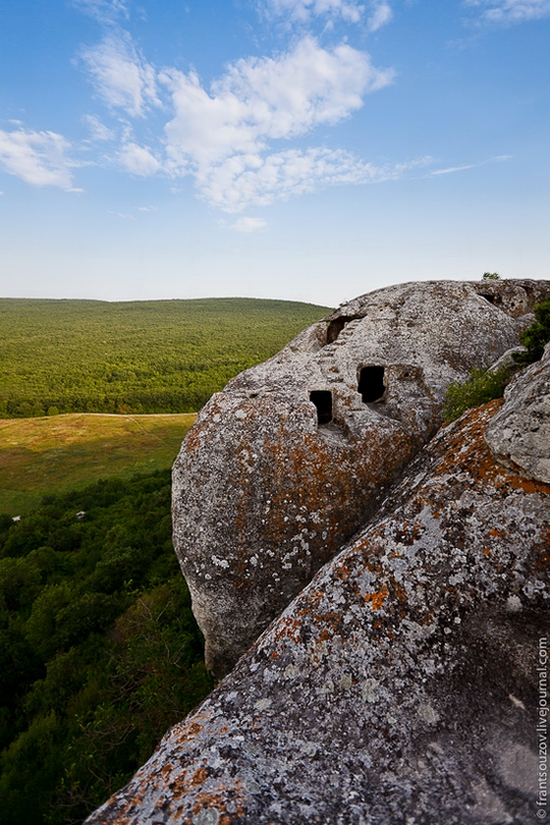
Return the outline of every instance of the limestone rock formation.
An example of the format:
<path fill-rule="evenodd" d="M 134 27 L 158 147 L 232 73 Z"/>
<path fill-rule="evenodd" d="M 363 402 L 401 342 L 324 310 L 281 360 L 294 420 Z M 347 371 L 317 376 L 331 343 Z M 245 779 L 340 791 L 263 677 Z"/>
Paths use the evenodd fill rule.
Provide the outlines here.
<path fill-rule="evenodd" d="M 466 378 L 472 366 L 488 366 L 517 342 L 518 331 L 530 322 L 529 310 L 550 291 L 550 282 L 522 281 L 412 283 L 381 289 L 351 301 L 299 335 L 275 357 L 235 378 L 203 408 L 174 465 L 173 484 L 174 544 L 192 596 L 193 611 L 206 638 L 206 666 L 223 676 L 269 623 L 376 510 L 381 493 L 441 425 L 441 403 L 448 383 Z"/>
<path fill-rule="evenodd" d="M 195 713 L 169 732 L 151 759 L 131 782 L 88 820 L 89 825 L 312 825 L 434 825 L 523 825 L 536 821 L 538 795 L 537 730 L 547 717 L 537 715 L 540 671 L 547 660 L 549 604 L 550 522 L 550 485 L 523 476 L 495 461 L 484 439 L 485 427 L 502 402 L 494 401 L 441 430 L 412 463 L 368 527 L 323 568 Z M 528 399 L 537 371 L 527 370 L 528 381 L 518 380 L 514 394 Z M 492 432 L 507 425 L 507 418 L 493 418 Z"/>
<path fill-rule="evenodd" d="M 507 466 L 520 472 L 528 477 L 550 483 L 550 344 L 546 346 L 543 358 L 521 372 L 506 388 L 504 405 L 487 430 L 486 439 L 495 457 Z"/>

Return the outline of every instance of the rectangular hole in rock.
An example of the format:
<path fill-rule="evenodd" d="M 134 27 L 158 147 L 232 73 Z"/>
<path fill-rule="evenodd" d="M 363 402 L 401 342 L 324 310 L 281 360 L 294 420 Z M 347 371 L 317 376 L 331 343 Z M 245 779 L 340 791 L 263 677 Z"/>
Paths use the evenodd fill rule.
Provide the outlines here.
<path fill-rule="evenodd" d="M 368 366 L 361 368 L 359 374 L 358 387 L 358 391 L 361 395 L 364 403 L 370 403 L 381 400 L 385 392 L 384 377 L 384 366 Z"/>
<path fill-rule="evenodd" d="M 318 424 L 320 425 L 329 423 L 332 419 L 332 395 L 331 391 L 320 390 L 316 391 L 311 391 L 309 395 L 311 402 L 315 405 L 317 412 Z"/>

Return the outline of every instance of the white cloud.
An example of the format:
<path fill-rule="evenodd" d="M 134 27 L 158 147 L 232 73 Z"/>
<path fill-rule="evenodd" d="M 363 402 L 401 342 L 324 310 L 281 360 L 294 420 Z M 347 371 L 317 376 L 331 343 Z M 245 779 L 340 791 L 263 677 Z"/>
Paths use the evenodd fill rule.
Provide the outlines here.
<path fill-rule="evenodd" d="M 121 165 L 128 171 L 133 174 L 145 177 L 153 175 L 161 168 L 161 164 L 150 151 L 148 147 L 142 147 L 133 142 L 126 142 L 118 154 L 118 159 Z"/>
<path fill-rule="evenodd" d="M 136 220 L 135 216 L 131 214 L 112 211 L 113 210 L 107 210 L 108 214 L 115 215 L 118 217 L 123 219 Z"/>
<path fill-rule="evenodd" d="M 82 50 L 81 56 L 90 73 L 97 92 L 110 108 L 121 108 L 133 116 L 144 116 L 149 107 L 161 105 L 157 95 L 155 70 L 137 51 L 128 34 L 107 35 L 99 45 Z"/>
<path fill-rule="evenodd" d="M 357 0 L 261 0 L 261 6 L 270 17 L 285 16 L 291 21 L 306 24 L 316 17 L 328 17 L 331 21 L 339 17 L 346 22 L 357 24 L 368 13 L 367 27 L 372 33 L 388 22 L 392 16 L 392 10 L 387 0 L 366 0 L 362 3 Z"/>
<path fill-rule="evenodd" d="M 265 6 L 269 12 L 275 15 L 289 15 L 291 19 L 304 22 L 308 21 L 311 17 L 325 15 L 333 17 L 340 16 L 347 22 L 358 23 L 366 7 L 355 0 L 267 0 Z"/>
<path fill-rule="evenodd" d="M 314 148 L 305 152 L 290 150 L 268 154 L 270 141 L 288 139 L 305 134 L 320 124 L 332 124 L 348 116 L 363 105 L 363 95 L 380 89 L 392 82 L 394 71 L 374 69 L 368 55 L 343 44 L 330 51 L 321 48 L 313 37 L 304 37 L 292 51 L 274 58 L 253 58 L 238 60 L 206 91 L 196 74 L 167 71 L 159 78 L 172 93 L 175 116 L 166 126 L 167 171 L 174 176 L 193 174 L 198 192 L 205 200 L 229 212 L 239 212 L 249 204 L 266 205 L 278 197 L 285 198 L 303 191 L 312 191 L 316 183 L 343 182 L 346 175 L 351 174 L 356 178 L 358 161 L 351 162 L 349 154 Z M 361 175 L 368 177 L 367 168 L 363 163 Z"/>
<path fill-rule="evenodd" d="M 462 171 L 474 168 L 479 164 L 469 164 L 460 166 L 446 168 L 432 171 L 429 176 L 435 176 L 453 173 L 458 171 Z"/>
<path fill-rule="evenodd" d="M 95 141 L 110 141 L 116 138 L 116 134 L 102 123 L 99 118 L 93 115 L 84 115 L 81 120 L 89 130 L 90 134 L 90 140 Z"/>
<path fill-rule="evenodd" d="M 102 24 L 109 24 L 113 23 L 120 17 L 128 18 L 128 3 L 124 0 L 72 0 L 72 5 L 81 11 L 89 15 Z"/>
<path fill-rule="evenodd" d="M 374 32 L 390 21 L 393 15 L 391 8 L 387 2 L 382 1 L 375 3 L 370 16 L 367 21 L 367 24 L 369 31 Z"/>
<path fill-rule="evenodd" d="M 550 15 L 550 0 L 465 0 L 466 5 L 479 8 L 481 21 L 500 23 L 519 23 L 527 21 L 541 19 Z"/>
<path fill-rule="evenodd" d="M 8 132 L 0 130 L 0 162 L 7 172 L 20 178 L 32 185 L 38 186 L 53 185 L 69 191 L 83 191 L 72 189 L 72 177 L 70 167 L 76 165 L 66 158 L 65 154 L 71 147 L 70 143 L 60 135 L 49 131 L 43 132 L 28 131 L 23 129 Z"/>
<path fill-rule="evenodd" d="M 264 219 L 244 216 L 237 220 L 234 224 L 230 225 L 230 228 L 241 233 L 250 233 L 264 228 L 268 225 Z"/>
<path fill-rule="evenodd" d="M 510 155 L 500 155 L 502 156 L 497 156 L 475 163 L 445 168 L 432 171 L 427 177 L 442 175 L 481 167 L 487 164 L 504 162 L 509 160 L 513 157 Z"/>
<path fill-rule="evenodd" d="M 135 142 L 132 127 L 127 123 L 115 159 L 119 166 L 135 175 L 149 176 L 162 171 L 174 178 L 192 175 L 199 197 L 229 213 L 240 212 L 249 205 L 264 205 L 334 183 L 364 183 L 395 176 L 398 167 L 379 169 L 344 152 L 318 148 L 304 150 L 272 148 L 273 142 L 301 137 L 321 125 L 330 125 L 350 116 L 363 105 L 365 95 L 383 88 L 393 82 L 394 70 L 374 68 L 368 54 L 343 43 L 329 49 L 322 48 L 314 37 L 308 35 L 298 40 L 290 51 L 271 57 L 245 57 L 228 66 L 225 73 L 205 88 L 196 73 L 167 69 L 159 73 L 136 51 L 129 34 L 110 34 L 97 46 L 81 53 L 98 92 L 110 107 L 121 108 L 134 117 L 144 116 L 152 106 L 163 106 L 159 98 L 161 91 L 170 97 L 174 115 L 164 128 L 164 152 Z M 338 14 L 353 22 L 368 8 L 371 14 L 365 24 L 373 32 L 391 18 L 391 8 L 385 0 L 370 0 L 363 6 L 353 0 L 270 0 L 279 9 L 295 14 Z M 95 140 L 111 140 L 114 134 L 93 115 L 84 118 Z M 232 226 L 237 231 L 251 231 L 260 228 L 259 219 L 243 219 Z"/>
<path fill-rule="evenodd" d="M 406 164 L 378 167 L 363 161 L 345 150 L 332 150 L 325 148 L 311 148 L 305 151 L 292 149 L 269 155 L 263 159 L 258 155 L 231 157 L 221 164 L 212 166 L 204 173 L 197 174 L 196 183 L 201 196 L 209 202 L 227 212 L 238 212 L 251 205 L 266 206 L 277 200 L 312 192 L 319 188 L 332 185 L 373 183 L 398 178 L 406 171 L 432 161 L 429 157 Z"/>
<path fill-rule="evenodd" d="M 319 124 L 336 122 L 348 116 L 363 105 L 363 95 L 381 88 L 392 82 L 393 70 L 378 70 L 372 66 L 368 55 L 343 44 L 330 51 L 322 49 L 312 37 L 306 37 L 299 42 L 293 51 L 276 58 L 253 58 L 243 59 L 230 66 L 226 74 L 211 85 L 210 95 L 201 85 L 198 76 L 193 73 L 186 75 L 177 71 L 165 72 L 161 79 L 171 89 L 176 116 L 166 127 L 167 145 L 172 171 L 179 174 L 195 169 L 200 171 L 233 156 L 256 154 L 264 150 L 269 139 L 289 138 L 304 134 Z"/>

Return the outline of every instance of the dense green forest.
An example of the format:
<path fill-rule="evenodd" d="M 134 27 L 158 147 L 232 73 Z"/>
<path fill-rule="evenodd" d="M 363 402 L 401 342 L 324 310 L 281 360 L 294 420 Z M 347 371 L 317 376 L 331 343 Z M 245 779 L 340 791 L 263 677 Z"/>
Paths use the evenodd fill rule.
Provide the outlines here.
<path fill-rule="evenodd" d="M 98 301 L 68 300 L 0 299 L 0 417 L 28 417 L 73 412 L 134 413 L 195 412 L 234 375 L 274 354 L 298 332 L 327 313 L 327 308 L 295 302 L 229 298 L 224 299 L 171 300 L 111 303 Z"/>
<path fill-rule="evenodd" d="M 162 471 L 125 480 L 103 480 L 77 492 L 45 498 L 41 507 L 16 522 L 6 515 L 0 519 L 0 825 L 66 825 L 79 822 L 127 780 L 148 757 L 168 727 L 183 718 L 213 686 L 202 662 L 202 639 L 191 613 L 189 596 L 171 544 L 170 472 Z"/>

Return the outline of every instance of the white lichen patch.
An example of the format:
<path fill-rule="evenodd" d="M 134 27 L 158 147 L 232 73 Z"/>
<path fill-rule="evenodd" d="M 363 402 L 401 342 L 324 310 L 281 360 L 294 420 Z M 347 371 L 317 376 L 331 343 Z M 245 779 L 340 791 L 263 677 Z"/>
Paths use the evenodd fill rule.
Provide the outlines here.
<path fill-rule="evenodd" d="M 220 818 L 220 811 L 216 808 L 209 808 L 201 811 L 192 818 L 193 825 L 218 825 Z"/>
<path fill-rule="evenodd" d="M 521 600 L 518 595 L 512 594 L 514 595 L 509 596 L 506 602 L 506 607 L 508 611 L 513 613 L 520 612 L 523 606 Z"/>
<path fill-rule="evenodd" d="M 422 719 L 429 724 L 435 724 L 439 721 L 440 717 L 436 710 L 428 703 L 421 703 L 418 707 L 418 716 Z"/>
<path fill-rule="evenodd" d="M 263 698 L 258 700 L 254 704 L 254 708 L 259 711 L 265 711 L 269 709 L 273 704 L 273 700 L 269 698 Z"/>
<path fill-rule="evenodd" d="M 339 689 L 342 691 L 349 691 L 354 683 L 350 674 L 345 673 L 341 675 L 339 682 Z"/>
<path fill-rule="evenodd" d="M 362 686 L 361 693 L 363 700 L 369 703 L 376 703 L 379 699 L 379 690 L 378 692 L 379 682 L 373 678 L 369 678 L 364 681 Z"/>
<path fill-rule="evenodd" d="M 224 569 L 225 569 L 229 568 L 230 564 L 228 559 L 226 558 L 220 558 L 216 556 L 212 556 L 211 559 L 212 563 L 217 567 Z"/>

